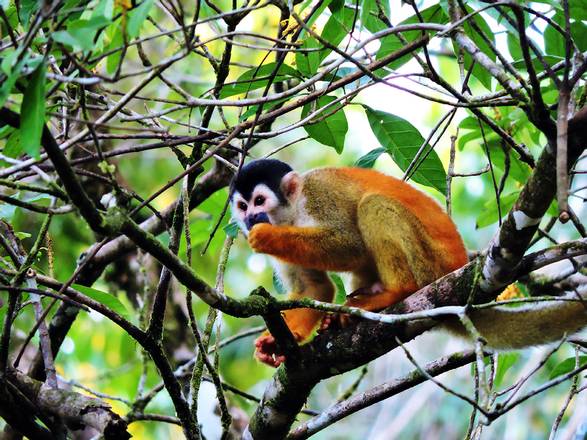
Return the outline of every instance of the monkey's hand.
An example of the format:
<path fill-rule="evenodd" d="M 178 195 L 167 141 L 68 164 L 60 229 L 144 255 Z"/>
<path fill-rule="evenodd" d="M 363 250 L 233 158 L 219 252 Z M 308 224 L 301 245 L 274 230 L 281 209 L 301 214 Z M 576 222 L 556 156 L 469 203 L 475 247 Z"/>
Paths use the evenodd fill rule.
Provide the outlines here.
<path fill-rule="evenodd" d="M 262 253 L 271 253 L 272 249 L 274 249 L 274 243 L 276 234 L 274 233 L 275 227 L 270 224 L 266 223 L 258 223 L 253 226 L 249 232 L 248 241 L 251 247 L 255 252 Z"/>
<path fill-rule="evenodd" d="M 286 358 L 284 354 L 278 348 L 275 338 L 269 333 L 265 333 L 255 340 L 255 346 L 256 348 L 255 353 L 255 357 L 260 361 L 270 366 L 277 368 L 281 363 L 285 362 Z M 296 333 L 293 333 L 295 338 L 299 343 L 300 339 Z"/>
<path fill-rule="evenodd" d="M 278 348 L 274 337 L 270 334 L 265 334 L 256 339 L 255 344 L 256 349 L 255 352 L 255 357 L 260 361 L 268 365 L 276 368 L 285 361 L 285 355 L 281 354 Z"/>

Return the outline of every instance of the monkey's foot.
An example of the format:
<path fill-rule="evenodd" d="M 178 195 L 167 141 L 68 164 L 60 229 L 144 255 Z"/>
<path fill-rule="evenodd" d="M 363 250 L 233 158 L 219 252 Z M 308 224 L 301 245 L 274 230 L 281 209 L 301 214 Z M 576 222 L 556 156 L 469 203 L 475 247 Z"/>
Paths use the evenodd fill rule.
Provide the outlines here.
<path fill-rule="evenodd" d="M 267 335 L 263 335 L 256 339 L 255 344 L 256 349 L 255 352 L 255 357 L 260 361 L 268 365 L 276 368 L 285 361 L 285 356 L 279 352 L 275 339 L 272 335 L 268 334 Z"/>
<path fill-rule="evenodd" d="M 321 321 L 320 325 L 317 331 L 319 334 L 329 329 L 336 329 L 341 327 L 340 316 L 342 315 L 335 313 L 329 313 L 331 312 L 325 314 Z"/>

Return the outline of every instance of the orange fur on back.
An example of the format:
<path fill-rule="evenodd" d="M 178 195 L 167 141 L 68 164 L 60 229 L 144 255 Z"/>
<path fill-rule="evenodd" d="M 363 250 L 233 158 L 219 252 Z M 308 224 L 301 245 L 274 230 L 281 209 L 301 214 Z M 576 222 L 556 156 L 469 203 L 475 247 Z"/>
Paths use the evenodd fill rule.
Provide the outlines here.
<path fill-rule="evenodd" d="M 415 216 L 422 224 L 434 242 L 445 250 L 449 265 L 448 270 L 452 271 L 466 264 L 468 260 L 466 250 L 456 227 L 451 219 L 433 199 L 409 184 L 398 179 L 373 170 L 358 168 L 338 168 L 336 172 L 361 186 L 366 193 L 381 194 L 399 202 Z"/>

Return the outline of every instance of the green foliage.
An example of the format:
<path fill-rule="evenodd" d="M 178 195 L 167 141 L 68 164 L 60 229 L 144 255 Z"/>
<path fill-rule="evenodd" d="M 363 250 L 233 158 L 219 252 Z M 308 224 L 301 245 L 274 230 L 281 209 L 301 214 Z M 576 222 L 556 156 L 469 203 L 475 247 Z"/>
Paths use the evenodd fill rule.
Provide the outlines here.
<path fill-rule="evenodd" d="M 138 36 L 140 31 L 141 27 L 148 16 L 151 8 L 153 6 L 154 0 L 145 0 L 140 3 L 140 5 L 128 13 L 127 32 L 128 36 L 132 39 Z"/>
<path fill-rule="evenodd" d="M 360 8 L 360 17 L 362 25 L 364 28 L 373 33 L 383 30 L 387 27 L 384 21 L 379 18 L 380 11 L 387 17 L 390 18 L 390 7 L 389 2 L 377 0 L 362 0 L 359 2 Z"/>
<path fill-rule="evenodd" d="M 516 191 L 509 194 L 504 195 L 500 197 L 500 203 L 499 205 L 500 209 L 499 211 L 495 200 L 489 200 L 485 203 L 484 208 L 478 215 L 476 223 L 476 228 L 482 228 L 493 224 L 500 220 L 499 212 L 502 217 L 506 215 L 512 207 L 519 195 L 519 191 Z"/>
<path fill-rule="evenodd" d="M 117 190 L 110 177 L 144 201 L 183 172 L 188 158 L 198 150 L 210 157 L 203 162 L 205 172 L 194 178 L 203 192 L 192 195 L 206 199 L 189 214 L 190 250 L 183 233 L 177 255 L 211 286 L 216 286 L 218 263 L 226 236 L 234 238 L 221 291 L 232 299 L 244 298 L 260 284 L 275 294 L 288 293 L 266 260 L 253 255 L 247 242 L 225 210 L 228 190 L 207 193 L 218 177 L 207 174 L 227 162 L 275 155 L 302 172 L 314 167 L 353 165 L 399 176 L 410 168 L 411 178 L 442 203 L 450 195 L 452 215 L 470 250 L 482 251 L 498 228 L 498 199 L 502 218 L 514 204 L 532 171 L 507 140 L 467 110 L 460 107 L 433 151 L 424 139 L 448 106 L 420 99 L 424 95 L 465 105 L 413 59 L 416 52 L 426 64 L 423 48 L 372 72 L 394 86 L 420 94 L 401 96 L 382 83 L 371 88 L 372 76 L 364 75 L 336 90 L 326 88 L 375 60 L 379 60 L 426 34 L 432 38 L 427 50 L 436 74 L 458 91 L 463 89 L 457 49 L 451 50 L 451 35 L 419 30 L 377 38 L 373 34 L 389 29 L 378 9 L 396 26 L 421 22 L 448 25 L 447 0 L 426 3 L 336 0 L 295 2 L 295 11 L 312 31 L 300 27 L 292 16 L 281 24 L 276 3 L 250 2 L 251 9 L 234 14 L 231 0 L 181 4 L 152 1 L 65 0 L 48 16 L 39 15 L 43 3 L 37 0 L 0 0 L 6 19 L 0 19 L 0 106 L 21 115 L 21 128 L 0 126 L 0 171 L 39 157 L 42 130 L 45 123 L 61 145 L 89 126 L 93 131 L 64 151 L 83 186 L 97 206 L 102 195 Z M 82 312 L 73 323 L 55 364 L 60 375 L 102 392 L 133 400 L 143 379 L 147 393 L 161 382 L 160 374 L 135 340 L 103 315 Z M 162 266 L 140 250 L 117 258 L 91 288 L 75 284 L 73 288 L 142 327 L 148 321 Z M 548 143 L 544 134 L 529 121 L 525 109 L 478 63 L 464 53 L 465 74 L 472 69 L 464 95 L 474 98 L 495 93 L 493 99 L 475 101 L 479 111 L 537 158 Z M 67 212 L 54 215 L 33 266 L 36 272 L 63 282 L 68 281 L 92 245 L 104 238 L 92 232 L 77 211 L 69 212 L 70 201 L 57 199 L 56 207 Z M 461 27 L 488 59 L 500 63 L 489 43 L 494 43 L 529 85 L 517 29 L 503 15 L 514 18 L 511 5 L 487 8 Z M 539 16 L 524 12 L 527 35 L 541 52 L 542 60 L 531 50 L 532 64 L 541 78 L 540 91 L 554 121 L 560 95 L 544 65 L 563 62 L 566 42 L 561 33 Z M 219 358 L 222 380 L 260 398 L 273 370 L 254 361 L 252 336 L 222 348 Z M 470 407 L 457 399 L 435 395 L 421 406 L 437 401 L 423 430 L 421 423 L 406 423 L 395 436 L 420 439 L 424 434 L 447 439 L 466 432 Z M 186 317 L 185 287 L 173 281 L 168 299 L 163 346 L 173 370 L 197 352 Z M 560 396 L 554 389 L 538 406 L 531 398 L 505 426 L 498 419 L 486 430 L 489 437 L 508 438 L 513 418 L 533 422 L 523 425 L 528 438 L 542 438 L 558 412 Z M 2 184 L 63 185 L 48 160 L 0 180 L 0 195 L 46 208 L 54 197 Z M 45 215 L 0 201 L 0 218 L 11 223 L 25 250 L 30 251 Z M 493 391 L 507 389 L 535 358 L 524 352 L 499 353 Z M 356 378 L 350 373 L 321 383 L 307 403 L 310 409 L 328 408 Z M 583 0 L 570 0 L 572 50 L 587 51 L 587 6 Z M 565 345 L 529 380 L 537 382 L 559 377 L 575 369 L 575 359 Z M 28 296 L 23 293 L 11 334 L 11 356 L 36 322 Z M 364 438 L 374 427 L 373 421 L 352 417 L 326 430 L 324 438 Z M 133 218 L 139 223 L 168 209 L 180 194 L 180 181 L 163 191 Z M 135 438 L 175 438 L 181 435 L 179 427 L 140 421 L 130 425 Z M 211 336 L 221 341 L 263 323 L 262 318 L 238 319 L 223 314 L 220 334 Z M 523 4 L 543 12 L 565 29 L 561 1 L 543 0 Z M 195 106 L 190 98 L 210 98 L 220 71 L 227 73 L 218 96 L 230 104 L 214 108 Z M 428 335 L 421 352 L 431 359 L 446 355 L 445 335 Z M 441 380 L 460 392 L 471 392 L 467 368 L 446 374 Z M 449 195 L 446 184 L 450 137 L 458 135 L 454 173 L 476 174 L 452 179 Z M 149 406 L 147 412 L 171 416 L 176 412 L 165 390 Z M 387 402 L 391 413 L 400 413 L 404 402 L 418 403 L 422 387 Z M 338 274 L 328 274 L 336 287 L 336 303 L 344 303 L 351 284 Z M 194 294 L 193 307 L 198 327 L 203 330 L 209 307 Z M 230 406 L 242 409 L 250 416 L 258 404 L 227 392 Z M 571 222 L 548 231 L 559 242 L 578 235 Z M 414 367 L 394 356 L 392 377 Z M 584 77 L 572 94 L 578 103 L 585 101 Z M 14 268 L 4 253 L 0 254 L 0 276 Z M 368 374 L 358 391 L 380 383 L 378 375 Z M 125 417 L 130 408 L 113 400 L 114 411 Z M 4 323 L 7 293 L 1 292 L 0 323 Z M 231 20 L 237 21 L 242 17 L 230 38 L 223 36 Z M 470 1 L 466 13 L 487 6 L 486 2 Z M 263 118 L 286 105 L 285 112 L 274 121 Z M 121 105 L 102 125 L 90 123 Z M 570 199 L 575 209 L 585 195 L 579 191 Z M 218 149 L 239 124 L 246 127 Z M 552 202 L 546 216 L 558 217 L 557 204 Z M 348 54 L 343 63 L 332 69 L 332 61 L 341 60 L 340 50 Z M 574 174 L 572 191 L 578 187 L 584 175 Z M 170 245 L 167 231 L 157 237 L 164 246 Z M 215 393 L 208 393 L 200 402 L 215 402 Z M 26 355 L 40 344 L 35 334 Z M 97 146 L 106 154 L 115 153 L 105 161 L 99 157 Z M 307 97 L 323 91 L 320 99 L 307 103 Z M 258 100 L 245 107 L 238 101 L 244 98 Z M 252 117 L 258 113 L 262 121 L 252 128 Z M 302 126 L 300 120 L 323 108 Z M 230 65 L 219 67 L 230 51 Z M 315 142 L 298 142 L 307 133 Z M 580 55 L 572 53 L 575 64 L 580 64 Z M 302 80 L 307 87 L 292 91 Z M 281 57 L 287 49 L 300 50 Z M 8 26 L 17 40 L 14 47 Z M 278 37 L 277 28 L 288 30 Z M 52 299 L 43 297 L 44 308 Z M 530 96 L 524 86 L 518 92 Z M 415 14 L 414 7 L 427 6 Z"/>
<path fill-rule="evenodd" d="M 381 39 L 381 44 L 376 56 L 378 60 L 400 49 L 406 45 L 396 34 L 385 37 Z M 433 5 L 421 11 L 420 14 L 423 20 L 428 23 L 445 24 L 448 22 L 448 17 L 439 5 Z M 412 42 L 421 37 L 422 32 L 418 31 L 411 31 L 400 34 L 408 43 Z M 403 57 L 387 65 L 391 69 L 397 69 L 409 61 L 411 57 Z M 416 13 L 410 17 L 402 21 L 398 26 L 420 23 L 420 19 Z M 381 71 L 377 73 L 384 75 Z"/>
<path fill-rule="evenodd" d="M 87 296 L 107 307 L 121 316 L 126 318 L 130 318 L 130 313 L 122 303 L 117 297 L 109 293 L 93 288 L 77 284 L 73 284 L 72 287 Z"/>
<path fill-rule="evenodd" d="M 495 374 L 494 383 L 495 387 L 501 387 L 507 372 L 519 362 L 521 357 L 519 353 L 514 352 L 510 353 L 499 353 L 497 356 L 497 366 Z"/>
<path fill-rule="evenodd" d="M 404 119 L 395 115 L 364 106 L 370 126 L 382 146 L 400 168 L 405 172 L 415 159 L 425 140 L 414 126 Z M 419 156 L 418 163 L 413 170 L 412 179 L 416 182 L 436 189 L 442 193 L 446 194 L 446 175 L 443 165 L 435 151 L 431 149 L 430 145 L 426 143 L 424 154 Z"/>
<path fill-rule="evenodd" d="M 52 39 L 55 41 L 63 44 L 77 50 L 90 51 L 95 45 L 95 41 L 98 32 L 102 30 L 106 25 L 110 24 L 110 20 L 103 16 L 96 16 L 89 19 L 81 19 L 75 20 L 69 23 L 66 31 L 58 31 L 52 34 Z"/>
<path fill-rule="evenodd" d="M 40 64 L 29 78 L 29 82 L 25 91 L 21 107 L 20 145 L 23 151 L 33 157 L 38 158 L 40 155 L 40 143 L 45 121 L 45 81 L 46 67 L 44 64 Z"/>
<path fill-rule="evenodd" d="M 587 356 L 579 356 L 578 365 L 576 357 L 570 357 L 562 361 L 555 366 L 550 373 L 549 379 L 553 379 L 560 376 L 567 374 L 575 369 L 584 365 L 587 363 Z"/>
<path fill-rule="evenodd" d="M 325 109 L 316 116 L 310 121 L 304 125 L 305 131 L 315 140 L 325 145 L 333 147 L 338 154 L 342 153 L 344 147 L 345 137 L 348 130 L 348 123 L 344 112 L 339 104 L 334 104 Z M 303 107 L 301 117 L 306 118 L 310 114 L 336 101 L 336 98 L 332 96 L 323 96 L 317 100 L 317 105 L 311 104 L 307 104 Z"/>
<path fill-rule="evenodd" d="M 374 149 L 358 159 L 354 164 L 354 166 L 362 168 L 373 168 L 379 156 L 387 151 L 385 148 L 381 147 Z"/>
<path fill-rule="evenodd" d="M 221 98 L 226 98 L 240 94 L 246 94 L 254 90 L 267 87 L 269 80 L 277 67 L 277 63 L 273 62 L 248 70 L 240 75 L 238 79 L 233 83 L 222 88 L 220 95 Z M 273 82 L 280 82 L 299 77 L 299 73 L 287 64 L 281 64 L 278 69 L 273 79 Z"/>
<path fill-rule="evenodd" d="M 329 273 L 329 276 L 336 288 L 334 302 L 337 304 L 343 304 L 346 300 L 346 295 L 347 295 L 344 283 L 342 279 L 339 274 L 333 273 Z"/>

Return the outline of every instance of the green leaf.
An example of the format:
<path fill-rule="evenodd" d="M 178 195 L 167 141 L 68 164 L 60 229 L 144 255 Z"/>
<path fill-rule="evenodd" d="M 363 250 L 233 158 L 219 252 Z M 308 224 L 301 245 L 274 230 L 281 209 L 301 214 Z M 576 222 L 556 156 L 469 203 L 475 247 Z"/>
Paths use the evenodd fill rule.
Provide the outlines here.
<path fill-rule="evenodd" d="M 407 170 L 425 140 L 417 129 L 410 123 L 404 119 L 392 114 L 370 108 L 364 105 L 370 127 L 380 143 L 395 162 L 403 171 Z M 429 152 L 426 158 L 422 160 L 412 175 L 412 179 L 416 182 L 436 189 L 446 195 L 446 174 L 441 161 L 435 151 L 430 151 L 430 145 L 425 146 Z"/>
<path fill-rule="evenodd" d="M 362 26 L 372 33 L 374 33 L 387 28 L 386 24 L 378 18 L 379 9 L 376 0 L 362 0 L 360 3 L 360 18 Z M 390 6 L 388 0 L 382 0 L 380 3 L 384 13 L 389 19 L 390 16 Z"/>
<path fill-rule="evenodd" d="M 20 130 L 14 130 L 8 138 L 4 147 L 3 152 L 4 155 L 11 158 L 17 158 L 23 152 L 20 137 Z"/>
<path fill-rule="evenodd" d="M 496 56 L 491 47 L 481 36 L 477 30 L 467 21 L 463 24 L 463 29 L 465 33 L 485 55 L 495 62 Z M 472 73 L 486 89 L 491 90 L 492 76 L 487 70 L 477 63 L 473 63 L 473 59 L 469 53 L 465 52 L 464 56 L 465 66 L 469 70 L 473 65 Z M 480 14 L 478 14 L 473 17 L 473 21 L 485 36 L 495 45 L 495 36 L 490 27 Z M 471 13 L 473 9 L 466 7 L 466 12 Z"/>
<path fill-rule="evenodd" d="M 346 292 L 343 280 L 338 274 L 334 273 L 329 273 L 329 277 L 330 277 L 335 286 L 336 290 L 334 301 L 337 304 L 344 304 L 346 300 Z"/>
<path fill-rule="evenodd" d="M 544 36 L 545 52 L 547 55 L 551 55 L 559 57 L 565 57 L 565 41 L 563 35 L 557 30 L 552 26 L 548 24 L 545 29 L 543 36 Z M 559 23 L 557 24 L 561 25 L 561 23 L 564 30 L 564 17 L 561 13 L 556 13 L 552 18 L 554 22 Z"/>
<path fill-rule="evenodd" d="M 123 33 L 119 31 L 120 24 L 118 20 L 110 26 L 109 26 L 106 32 L 109 37 L 110 35 L 110 42 L 105 49 L 107 52 L 111 50 L 117 49 L 122 47 L 124 43 L 124 38 Z M 122 50 L 118 50 L 107 57 L 106 64 L 106 68 L 107 72 L 111 75 L 115 73 L 119 65 L 123 52 Z"/>
<path fill-rule="evenodd" d="M 570 16 L 576 20 L 582 20 L 587 21 L 587 3 L 583 0 L 569 0 L 569 8 Z M 560 6 L 560 2 L 556 0 L 552 0 L 555 2 Z"/>
<path fill-rule="evenodd" d="M 46 68 L 45 64 L 40 64 L 29 78 L 29 82 L 23 96 L 23 100 L 21 106 L 21 124 L 20 128 L 21 136 L 21 149 L 32 157 L 36 158 L 40 158 L 40 147 L 41 137 L 45 121 L 45 74 Z"/>
<path fill-rule="evenodd" d="M 107 307 L 116 313 L 123 317 L 127 318 L 130 316 L 128 310 L 120 300 L 115 296 L 109 293 L 105 292 L 89 287 L 77 284 L 73 284 L 72 287 L 87 296 Z"/>
<path fill-rule="evenodd" d="M 376 56 L 378 60 L 404 47 L 404 45 L 396 35 L 390 35 L 381 39 L 381 45 Z M 420 11 L 424 22 L 431 23 L 444 24 L 448 23 L 448 17 L 440 6 L 434 5 Z M 413 58 L 410 54 L 399 58 L 386 66 L 391 69 L 397 69 Z M 409 42 L 413 42 L 423 34 L 419 31 L 410 31 L 401 33 Z M 401 22 L 399 25 L 415 24 L 421 22 L 415 13 L 414 15 Z M 383 75 L 383 70 L 377 72 Z"/>
<path fill-rule="evenodd" d="M 517 153 L 510 149 L 509 152 L 509 175 L 518 182 L 523 184 L 526 183 L 532 172 L 532 170 L 529 165 L 520 161 Z M 506 165 L 506 154 L 500 144 L 499 144 L 490 148 L 491 161 L 494 167 L 502 171 L 505 171 Z"/>
<path fill-rule="evenodd" d="M 340 154 L 344 148 L 345 137 L 348 130 L 348 125 L 346 116 L 340 104 L 335 104 L 317 115 L 316 118 L 321 120 L 315 123 L 309 122 L 304 125 L 304 129 L 312 138 L 321 143 L 332 147 Z M 310 103 L 305 105 L 302 110 L 302 119 L 306 118 L 310 113 L 331 103 L 337 99 L 332 96 L 323 96 L 318 99 L 317 103 Z M 326 118 L 322 119 L 325 115 L 330 115 Z"/>
<path fill-rule="evenodd" d="M 296 66 L 301 74 L 307 77 L 314 75 L 317 71 L 321 61 L 319 54 L 324 51 L 313 51 L 309 52 L 303 51 L 298 51 L 295 56 Z M 307 37 L 304 41 L 300 49 L 319 49 L 321 46 L 316 39 L 312 37 Z"/>
<path fill-rule="evenodd" d="M 349 32 L 354 20 L 354 10 L 344 7 L 344 2 L 340 1 L 331 3 L 332 14 L 326 23 L 320 37 L 334 46 L 338 46 L 344 38 Z M 323 60 L 333 51 L 327 47 L 322 50 L 309 52 L 296 52 L 296 65 L 302 75 L 311 76 L 315 74 Z M 319 48 L 321 46 L 315 38 L 307 38 L 302 45 L 303 49 Z"/>
<path fill-rule="evenodd" d="M 224 87 L 223 88 L 220 93 L 220 98 L 225 98 L 239 94 L 250 92 L 250 91 L 264 87 L 268 84 L 268 80 L 270 76 L 276 68 L 276 63 L 270 63 L 257 68 L 251 69 L 243 73 L 235 82 Z M 288 65 L 282 63 L 273 81 L 274 82 L 280 82 L 299 77 L 299 75 L 297 71 Z"/>
<path fill-rule="evenodd" d="M 0 107 L 3 106 L 6 100 L 11 93 L 14 86 L 16 82 L 20 77 L 22 68 L 26 61 L 26 57 L 18 63 L 8 74 L 7 72 L 7 77 L 2 83 L 0 87 Z M 3 70 L 8 69 L 5 65 L 4 61 L 7 61 L 4 59 L 2 65 Z"/>
<path fill-rule="evenodd" d="M 478 229 L 494 224 L 499 220 L 499 217 L 495 198 L 489 200 L 484 204 L 484 208 L 477 218 L 476 227 Z M 515 191 L 506 195 L 505 195 L 500 198 L 500 205 L 502 217 L 506 215 L 512 207 L 515 202 L 518 198 L 520 191 Z"/>
<path fill-rule="evenodd" d="M 281 279 L 277 273 L 276 271 L 273 271 L 272 277 L 273 285 L 275 290 L 278 294 L 283 295 L 287 294 L 287 290 L 284 285 Z"/>
<path fill-rule="evenodd" d="M 574 370 L 577 366 L 575 356 L 567 358 L 554 367 L 549 376 L 549 381 L 559 376 L 564 375 Z M 579 356 L 579 366 L 584 366 L 587 362 L 587 356 Z"/>
<path fill-rule="evenodd" d="M 0 218 L 5 220 L 10 223 L 12 220 L 16 211 L 16 206 L 1 202 L 0 203 Z"/>
<path fill-rule="evenodd" d="M 545 52 L 549 55 L 553 55 L 561 58 L 565 58 L 565 40 L 563 35 L 552 26 L 548 25 L 544 32 Z M 572 39 L 580 50 L 583 51 L 587 50 L 587 25 L 579 20 L 577 16 L 571 15 L 570 30 Z M 559 24 L 561 28 L 565 29 L 565 21 L 563 13 L 556 13 L 552 18 L 555 22 Z M 582 9 L 574 8 L 581 13 Z M 587 10 L 587 6 L 582 7 Z"/>
<path fill-rule="evenodd" d="M 40 5 L 40 0 L 22 0 L 20 3 L 19 16 L 20 22 L 27 31 L 29 27 L 29 22 L 32 15 L 39 9 Z"/>
<path fill-rule="evenodd" d="M 238 225 L 235 221 L 231 221 L 225 225 L 223 229 L 227 235 L 233 238 L 236 238 L 240 229 Z"/>
<path fill-rule="evenodd" d="M 5 139 L 9 137 L 15 130 L 14 128 L 8 125 L 3 125 L 5 126 L 0 127 L 0 139 Z"/>
<path fill-rule="evenodd" d="M 100 0 L 99 4 L 97 5 L 92 14 L 92 18 L 94 17 L 101 16 L 111 20 L 113 16 L 114 10 L 114 0 Z"/>
<path fill-rule="evenodd" d="M 153 0 L 144 0 L 140 5 L 128 13 L 127 32 L 128 36 L 132 39 L 138 36 L 142 25 L 148 16 L 151 8 L 153 4 Z"/>
<path fill-rule="evenodd" d="M 355 167 L 366 168 L 372 168 L 380 155 L 386 152 L 385 148 L 381 147 L 374 149 L 358 159 L 354 164 Z"/>
<path fill-rule="evenodd" d="M 521 49 L 519 37 L 511 32 L 507 32 L 507 40 L 508 48 L 513 60 L 519 60 L 523 59 L 523 54 Z"/>
<path fill-rule="evenodd" d="M 88 51 L 95 48 L 95 39 L 97 31 L 105 27 L 111 23 L 111 20 L 103 16 L 96 16 L 88 20 L 84 19 L 80 19 L 70 22 L 65 31 L 58 31 L 52 34 L 52 39 L 65 45 L 70 46 L 75 49 Z"/>
<path fill-rule="evenodd" d="M 511 367 L 520 359 L 521 355 L 515 352 L 509 353 L 499 353 L 498 358 L 497 367 L 495 375 L 494 386 L 498 387 L 502 384 L 504 376 Z"/>

